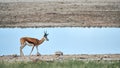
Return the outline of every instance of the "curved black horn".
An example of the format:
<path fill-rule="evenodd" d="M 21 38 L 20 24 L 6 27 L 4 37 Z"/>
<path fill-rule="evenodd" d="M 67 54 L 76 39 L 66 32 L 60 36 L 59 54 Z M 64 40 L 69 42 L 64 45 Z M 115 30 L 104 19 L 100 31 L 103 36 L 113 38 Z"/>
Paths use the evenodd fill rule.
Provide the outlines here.
<path fill-rule="evenodd" d="M 46 32 L 47 34 L 47 31 Z"/>
<path fill-rule="evenodd" d="M 47 33 L 46 29 L 44 32 L 45 33 Z"/>

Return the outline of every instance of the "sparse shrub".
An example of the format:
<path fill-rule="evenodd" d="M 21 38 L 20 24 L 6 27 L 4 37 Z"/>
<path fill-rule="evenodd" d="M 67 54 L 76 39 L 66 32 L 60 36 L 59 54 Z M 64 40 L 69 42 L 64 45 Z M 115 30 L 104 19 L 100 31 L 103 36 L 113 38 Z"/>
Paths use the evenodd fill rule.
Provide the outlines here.
<path fill-rule="evenodd" d="M 55 56 L 62 56 L 63 54 L 64 53 L 60 51 L 56 51 L 55 54 Z"/>
<path fill-rule="evenodd" d="M 13 54 L 12 56 L 14 57 L 18 57 L 17 54 Z"/>

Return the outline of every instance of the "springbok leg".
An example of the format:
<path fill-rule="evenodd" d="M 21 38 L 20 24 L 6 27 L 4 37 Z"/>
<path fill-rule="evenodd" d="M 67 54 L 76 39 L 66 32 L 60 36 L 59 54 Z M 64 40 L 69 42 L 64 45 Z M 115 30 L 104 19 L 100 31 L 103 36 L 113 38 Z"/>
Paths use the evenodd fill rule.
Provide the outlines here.
<path fill-rule="evenodd" d="M 38 46 L 36 46 L 37 51 L 37 55 L 39 53 L 38 50 Z"/>
<path fill-rule="evenodd" d="M 26 45 L 21 45 L 20 48 L 20 56 L 24 56 L 24 54 L 22 50 L 25 46 Z"/>
<path fill-rule="evenodd" d="M 40 56 L 41 55 L 38 50 L 38 46 L 36 46 L 37 52 L 37 56 Z"/>
<path fill-rule="evenodd" d="M 34 48 L 34 46 L 33 46 L 31 51 L 30 54 L 30 56 Z"/>

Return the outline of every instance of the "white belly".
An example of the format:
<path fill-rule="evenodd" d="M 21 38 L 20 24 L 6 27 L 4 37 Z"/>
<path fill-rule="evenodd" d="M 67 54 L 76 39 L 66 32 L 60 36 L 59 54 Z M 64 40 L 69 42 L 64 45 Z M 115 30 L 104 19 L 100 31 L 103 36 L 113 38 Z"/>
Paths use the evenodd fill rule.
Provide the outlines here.
<path fill-rule="evenodd" d="M 33 46 L 35 45 L 26 41 L 25 44 L 29 46 Z"/>

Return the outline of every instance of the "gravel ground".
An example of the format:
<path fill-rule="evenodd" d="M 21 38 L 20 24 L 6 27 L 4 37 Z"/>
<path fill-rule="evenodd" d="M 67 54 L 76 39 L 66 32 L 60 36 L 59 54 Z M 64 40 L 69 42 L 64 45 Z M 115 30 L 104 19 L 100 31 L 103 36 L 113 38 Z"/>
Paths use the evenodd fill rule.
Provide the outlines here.
<path fill-rule="evenodd" d="M 65 55 L 59 56 L 51 55 L 47 55 L 35 56 L 37 55 L 27 56 L 21 57 L 17 55 L 8 55 L 0 56 L 0 61 L 14 62 L 18 61 L 23 62 L 21 61 L 27 62 L 32 61 L 30 62 L 42 61 L 46 61 L 50 62 L 55 61 L 59 61 L 72 60 L 76 60 L 89 61 L 98 60 L 96 61 L 104 60 L 113 61 L 111 60 L 116 60 L 120 61 L 120 54 L 96 54 L 92 55 L 84 54 L 80 54 L 78 55 Z"/>
<path fill-rule="evenodd" d="M 1 2 L 0 5 L 0 27 L 23 27 L 21 28 L 28 27 L 120 27 L 120 1 L 118 0 L 113 1 L 113 0 L 102 2 L 104 1 L 91 1 L 89 0 L 84 2 L 82 1 L 53 1 L 35 2 Z"/>

